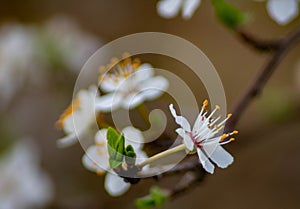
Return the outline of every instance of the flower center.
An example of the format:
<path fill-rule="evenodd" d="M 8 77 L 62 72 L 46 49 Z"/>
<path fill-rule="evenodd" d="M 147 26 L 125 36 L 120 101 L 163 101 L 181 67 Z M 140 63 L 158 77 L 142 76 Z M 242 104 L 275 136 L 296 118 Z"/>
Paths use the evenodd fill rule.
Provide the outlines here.
<path fill-rule="evenodd" d="M 139 69 L 140 65 L 140 61 L 138 58 L 132 59 L 128 53 L 124 53 L 122 58 L 124 59 L 120 60 L 117 58 L 112 58 L 110 62 L 107 66 L 101 66 L 99 71 L 100 71 L 99 81 L 105 82 L 106 81 L 111 80 L 116 83 L 120 82 L 122 80 L 127 78 Z"/>
<path fill-rule="evenodd" d="M 202 149 L 200 148 L 202 148 L 201 143 L 201 139 L 200 142 L 198 142 L 195 136 L 194 136 L 192 132 L 189 132 L 189 135 L 193 142 L 196 148 Z"/>
<path fill-rule="evenodd" d="M 80 99 L 77 97 L 67 108 L 61 115 L 57 122 L 56 121 L 56 126 L 59 128 L 63 128 L 65 120 L 71 115 L 73 114 L 73 112 L 78 110 L 80 105 Z"/>

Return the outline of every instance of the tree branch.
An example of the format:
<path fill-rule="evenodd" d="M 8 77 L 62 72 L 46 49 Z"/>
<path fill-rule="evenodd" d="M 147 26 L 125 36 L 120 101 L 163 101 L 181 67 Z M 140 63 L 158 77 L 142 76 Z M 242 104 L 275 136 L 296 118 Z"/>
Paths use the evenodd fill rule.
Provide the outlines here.
<path fill-rule="evenodd" d="M 238 34 L 243 38 L 246 43 L 251 44 L 255 48 L 261 51 L 274 51 L 271 57 L 266 63 L 251 85 L 242 96 L 241 98 L 234 107 L 232 113 L 233 115 L 231 119 L 226 123 L 225 132 L 234 129 L 240 118 L 252 100 L 260 93 L 267 82 L 270 78 L 281 61 L 294 44 L 300 41 L 300 24 L 295 30 L 284 38 L 279 42 L 270 42 L 260 41 L 254 38 L 248 34 L 238 30 Z M 174 188 L 169 190 L 171 200 L 175 198 L 189 189 L 195 187 L 199 182 L 203 181 L 206 173 L 199 163 L 197 158 L 192 158 L 178 165 L 172 169 L 156 177 L 157 178 L 165 177 L 171 175 L 186 172 L 186 176 L 183 176 L 182 181 Z"/>
<path fill-rule="evenodd" d="M 261 52 L 272 52 L 278 49 L 279 48 L 282 41 L 283 40 L 265 40 L 259 39 L 250 34 L 242 29 L 238 29 L 237 28 L 236 33 L 240 39 L 253 48 Z"/>
<path fill-rule="evenodd" d="M 262 69 L 253 82 L 242 96 L 238 101 L 231 112 L 233 115 L 230 120 L 226 123 L 225 132 L 234 129 L 240 118 L 250 103 L 255 97 L 261 93 L 263 88 L 274 72 L 280 62 L 290 49 L 296 43 L 300 40 L 300 24 L 293 32 L 288 35 L 283 39 L 282 39 L 281 43 L 279 47 L 273 54 Z"/>

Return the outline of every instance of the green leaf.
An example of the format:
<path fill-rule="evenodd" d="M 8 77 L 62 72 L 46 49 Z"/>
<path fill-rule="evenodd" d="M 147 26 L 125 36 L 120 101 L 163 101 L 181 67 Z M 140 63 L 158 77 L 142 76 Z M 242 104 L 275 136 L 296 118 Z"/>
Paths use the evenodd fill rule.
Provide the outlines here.
<path fill-rule="evenodd" d="M 136 157 L 136 154 L 133 147 L 130 145 L 128 145 L 125 150 L 125 155 L 129 157 Z"/>
<path fill-rule="evenodd" d="M 122 164 L 125 150 L 125 139 L 123 134 L 118 135 L 117 131 L 110 127 L 109 126 L 107 133 L 107 137 L 108 143 L 107 143 L 109 158 L 109 163 L 111 168 L 113 169 L 117 167 Z"/>
<path fill-rule="evenodd" d="M 136 154 L 133 147 L 130 145 L 128 145 L 125 150 L 125 154 L 126 156 L 125 160 L 128 166 L 129 165 L 134 165 L 135 163 L 136 158 Z"/>
<path fill-rule="evenodd" d="M 164 205 L 168 198 L 168 194 L 163 190 L 158 187 L 155 186 L 150 189 L 150 194 L 141 198 L 137 199 L 135 203 L 138 209 L 149 209 L 162 206 L 163 205 Z"/>
<path fill-rule="evenodd" d="M 212 3 L 214 7 L 217 18 L 226 26 L 231 29 L 234 29 L 246 21 L 248 15 L 240 10 L 236 7 L 223 0 L 211 0 Z"/>

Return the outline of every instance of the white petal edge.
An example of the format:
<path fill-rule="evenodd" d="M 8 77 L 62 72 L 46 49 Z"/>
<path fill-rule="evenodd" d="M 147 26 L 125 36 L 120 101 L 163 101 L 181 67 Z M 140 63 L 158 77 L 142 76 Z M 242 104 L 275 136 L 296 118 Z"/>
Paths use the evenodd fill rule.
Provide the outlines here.
<path fill-rule="evenodd" d="M 129 95 L 125 98 L 122 101 L 122 107 L 127 110 L 133 109 L 144 102 L 145 99 L 143 95 L 138 92 L 139 93 L 133 93 Z"/>
<path fill-rule="evenodd" d="M 160 0 L 157 4 L 157 10 L 159 15 L 163 17 L 168 19 L 171 18 L 175 17 L 179 12 L 180 8 L 182 4 L 182 0 Z"/>
<path fill-rule="evenodd" d="M 186 19 L 190 19 L 193 15 L 197 8 L 200 6 L 201 0 L 185 0 L 183 4 L 182 15 L 183 18 Z"/>
<path fill-rule="evenodd" d="M 76 142 L 77 144 L 78 139 L 75 133 L 71 133 L 73 134 L 70 134 L 64 137 L 57 140 L 57 145 L 59 148 L 63 148 L 71 146 L 75 144 Z"/>
<path fill-rule="evenodd" d="M 229 165 L 233 163 L 234 159 L 221 145 L 218 145 L 215 150 L 211 155 L 210 158 L 213 162 L 217 164 L 217 166 L 221 168 L 225 168 L 229 166 Z"/>
<path fill-rule="evenodd" d="M 283 25 L 287 24 L 288 23 L 296 17 L 297 17 L 298 13 L 298 0 L 269 0 L 267 3 L 267 9 L 269 14 L 278 24 Z"/>
<path fill-rule="evenodd" d="M 141 65 L 138 69 L 132 76 L 133 76 L 135 81 L 137 82 L 141 82 L 146 80 L 150 78 L 154 75 L 154 71 L 152 66 L 150 64 L 146 63 L 145 63 Z"/>
<path fill-rule="evenodd" d="M 139 89 L 143 95 L 147 100 L 153 100 L 157 98 L 164 93 L 167 89 L 169 85 L 169 83 L 167 79 L 162 76 L 156 76 L 144 82 L 139 85 Z"/>
<path fill-rule="evenodd" d="M 205 170 L 209 173 L 213 174 L 214 173 L 214 169 L 215 167 L 206 156 L 201 149 L 197 149 L 197 151 L 200 162 Z"/>
<path fill-rule="evenodd" d="M 108 193 L 112 196 L 119 196 L 123 194 L 130 188 L 130 184 L 125 182 L 124 182 L 123 178 L 122 178 L 115 174 L 108 172 L 105 178 L 105 188 Z"/>
<path fill-rule="evenodd" d="M 177 116 L 176 112 L 173 106 L 173 104 L 171 104 L 170 103 L 169 108 L 171 112 L 171 113 L 175 119 L 176 123 L 182 127 L 185 131 L 190 132 L 191 130 L 190 124 L 189 123 L 186 118 L 185 118 L 182 116 Z"/>
<path fill-rule="evenodd" d="M 96 110 L 104 112 L 109 112 L 113 111 L 119 107 L 121 103 L 122 99 L 122 96 L 120 94 L 116 93 L 112 93 L 96 98 L 95 102 L 95 106 Z"/>

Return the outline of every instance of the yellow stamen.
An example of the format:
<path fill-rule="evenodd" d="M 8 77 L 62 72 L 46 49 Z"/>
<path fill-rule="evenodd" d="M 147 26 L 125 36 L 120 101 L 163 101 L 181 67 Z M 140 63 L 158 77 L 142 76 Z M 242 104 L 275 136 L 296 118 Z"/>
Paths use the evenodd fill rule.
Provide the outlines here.
<path fill-rule="evenodd" d="M 230 114 L 227 115 L 227 118 L 231 118 L 232 116 L 231 112 Z"/>
<path fill-rule="evenodd" d="M 136 58 L 133 60 L 132 67 L 134 71 L 135 71 L 139 69 L 141 63 L 140 59 Z"/>
<path fill-rule="evenodd" d="M 231 143 L 233 141 L 235 141 L 235 138 L 230 138 Z"/>
<path fill-rule="evenodd" d="M 219 107 L 221 106 L 217 105 L 214 107 L 218 110 L 221 108 Z"/>
<path fill-rule="evenodd" d="M 67 108 L 61 115 L 57 121 L 56 123 L 56 127 L 61 128 L 59 129 L 63 128 L 65 120 L 71 115 L 72 115 L 74 111 L 78 110 L 79 106 L 80 106 L 80 102 L 79 98 L 76 98 Z"/>
<path fill-rule="evenodd" d="M 106 173 L 104 171 L 99 169 L 99 170 L 96 171 L 96 173 L 98 176 L 102 176 Z"/>
<path fill-rule="evenodd" d="M 223 134 L 221 137 L 219 142 L 222 142 L 226 139 L 227 135 L 228 134 Z"/>
<path fill-rule="evenodd" d="M 238 134 L 239 132 L 236 130 L 231 133 L 235 134 Z"/>

